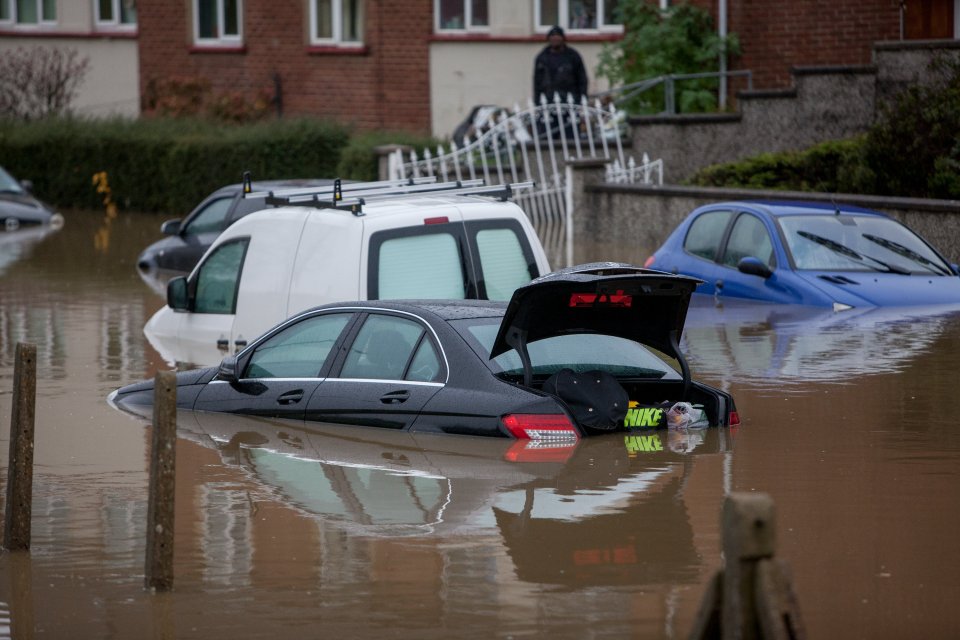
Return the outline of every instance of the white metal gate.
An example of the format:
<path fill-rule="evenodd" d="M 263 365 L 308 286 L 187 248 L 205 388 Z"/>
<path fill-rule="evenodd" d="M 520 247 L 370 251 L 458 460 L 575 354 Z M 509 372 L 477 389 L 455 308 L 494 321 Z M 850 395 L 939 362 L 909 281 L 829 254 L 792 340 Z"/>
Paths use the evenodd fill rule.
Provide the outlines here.
<path fill-rule="evenodd" d="M 538 106 L 531 99 L 525 109 L 515 106 L 512 113 L 504 109 L 477 126 L 461 143 L 451 142 L 446 150 L 439 144 L 435 153 L 427 148 L 420 157 L 412 150 L 406 158 L 400 149 L 389 158 L 390 180 L 433 176 L 442 181 L 456 181 L 481 178 L 489 185 L 533 181 L 535 188 L 514 194 L 513 198 L 524 210 L 536 228 L 549 255 L 553 254 L 552 264 L 562 254 L 569 266 L 572 251 L 569 238 L 572 195 L 565 168 L 567 160 L 600 159 L 608 161 L 607 181 L 614 182 L 662 183 L 662 160 L 649 161 L 645 153 L 641 164 L 625 157 L 621 130 L 625 123 L 625 114 L 611 103 L 605 107 L 597 100 L 591 106 L 585 97 L 578 105 L 569 94 L 565 102 L 555 93 L 553 102 L 548 102 L 543 95 Z"/>

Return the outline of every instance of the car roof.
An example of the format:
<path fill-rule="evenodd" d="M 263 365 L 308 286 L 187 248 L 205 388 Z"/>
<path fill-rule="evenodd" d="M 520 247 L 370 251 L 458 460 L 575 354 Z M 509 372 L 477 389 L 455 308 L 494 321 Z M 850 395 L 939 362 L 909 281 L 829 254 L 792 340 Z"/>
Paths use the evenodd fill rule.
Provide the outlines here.
<path fill-rule="evenodd" d="M 348 301 L 325 304 L 311 309 L 302 313 L 307 314 L 317 311 L 341 308 L 378 309 L 401 311 L 435 316 L 443 320 L 451 320 L 492 317 L 496 318 L 504 316 L 507 305 L 506 301 L 439 299 L 405 299 L 401 300 L 378 300 Z"/>
<path fill-rule="evenodd" d="M 252 191 L 270 191 L 271 189 L 319 186 L 324 186 L 333 185 L 334 179 L 304 179 L 286 179 L 255 181 L 251 185 Z M 210 194 L 217 195 L 235 194 L 239 192 L 243 189 L 243 183 L 224 185 Z"/>
<path fill-rule="evenodd" d="M 709 205 L 712 209 L 725 206 L 758 210 L 775 217 L 832 213 L 872 215 L 880 217 L 889 217 L 885 213 L 849 204 L 826 202 L 785 200 L 747 200 L 743 201 L 720 202 Z"/>

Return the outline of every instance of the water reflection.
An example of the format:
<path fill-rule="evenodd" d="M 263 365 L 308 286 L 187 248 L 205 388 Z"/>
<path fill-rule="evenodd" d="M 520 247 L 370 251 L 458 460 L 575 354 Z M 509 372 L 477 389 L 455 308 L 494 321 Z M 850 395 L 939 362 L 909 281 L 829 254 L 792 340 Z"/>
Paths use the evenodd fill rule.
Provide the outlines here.
<path fill-rule="evenodd" d="M 46 237 L 61 229 L 60 225 L 53 226 L 42 225 L 33 227 L 22 228 L 14 231 L 0 231 L 0 277 L 4 274 L 13 264 L 29 256 L 32 247 L 39 243 Z"/>
<path fill-rule="evenodd" d="M 812 381 L 827 381 L 845 384 L 853 383 L 857 376 L 893 373 L 925 354 L 948 325 L 960 316 L 960 306 L 915 308 L 865 308 L 839 312 L 807 306 L 757 303 L 725 299 L 720 301 L 711 296 L 695 295 L 689 310 L 681 345 L 694 371 L 728 381 L 736 380 L 759 386 L 793 384 Z"/>

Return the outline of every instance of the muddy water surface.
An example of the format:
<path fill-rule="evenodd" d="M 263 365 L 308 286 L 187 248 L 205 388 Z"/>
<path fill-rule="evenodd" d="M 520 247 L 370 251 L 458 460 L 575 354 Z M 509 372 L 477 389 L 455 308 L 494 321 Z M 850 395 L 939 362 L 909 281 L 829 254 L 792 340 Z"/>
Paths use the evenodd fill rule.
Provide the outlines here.
<path fill-rule="evenodd" d="M 56 234 L 0 234 L 0 463 L 5 477 L 15 344 L 23 340 L 37 344 L 39 372 L 31 553 L 0 553 L 0 638 L 275 638 L 279 637 L 408 638 L 469 637 L 686 638 L 707 581 L 720 566 L 720 508 L 729 491 L 767 491 L 777 505 L 778 550 L 793 570 L 805 625 L 811 638 L 951 638 L 960 636 L 960 543 L 960 438 L 956 391 L 960 349 L 960 316 L 948 314 L 825 314 L 782 308 L 706 303 L 691 310 L 683 345 L 696 376 L 734 393 L 744 424 L 735 431 L 713 429 L 701 434 L 593 438 L 571 449 L 539 449 L 459 437 L 424 436 L 187 412 L 178 417 L 175 588 L 168 594 L 143 591 L 149 420 L 118 412 L 105 402 L 110 390 L 168 367 L 143 338 L 142 326 L 163 300 L 134 270 L 135 256 L 156 237 L 161 217 L 132 215 L 108 222 L 98 213 L 74 213 Z"/>

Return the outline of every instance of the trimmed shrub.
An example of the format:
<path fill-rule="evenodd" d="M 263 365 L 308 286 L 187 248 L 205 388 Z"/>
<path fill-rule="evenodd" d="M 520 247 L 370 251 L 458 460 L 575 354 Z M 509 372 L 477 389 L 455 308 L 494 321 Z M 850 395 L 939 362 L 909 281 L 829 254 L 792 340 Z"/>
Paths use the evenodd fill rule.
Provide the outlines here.
<path fill-rule="evenodd" d="M 106 171 L 114 200 L 122 210 L 183 214 L 193 208 L 205 195 L 226 184 L 239 182 L 244 171 L 250 170 L 254 179 L 311 178 L 333 177 L 349 133 L 342 126 L 318 120 L 277 120 L 242 126 L 212 123 L 208 121 L 155 119 L 133 120 L 121 119 L 105 120 L 53 119 L 30 123 L 0 122 L 0 164 L 18 178 L 32 179 L 36 195 L 61 208 L 97 209 L 103 204 L 92 183 L 93 174 Z"/>
<path fill-rule="evenodd" d="M 378 166 L 379 158 L 375 149 L 380 145 L 395 144 L 408 145 L 420 152 L 425 148 L 435 149 L 438 143 L 436 139 L 426 136 L 403 132 L 371 132 L 360 134 L 352 138 L 343 150 L 336 170 L 339 178 L 363 181 L 373 181 L 378 179 Z"/>

